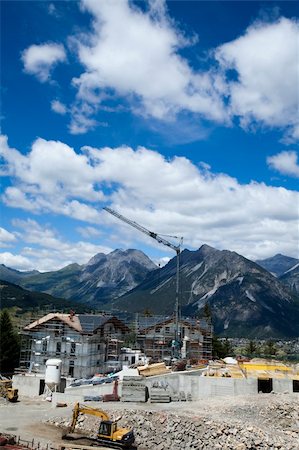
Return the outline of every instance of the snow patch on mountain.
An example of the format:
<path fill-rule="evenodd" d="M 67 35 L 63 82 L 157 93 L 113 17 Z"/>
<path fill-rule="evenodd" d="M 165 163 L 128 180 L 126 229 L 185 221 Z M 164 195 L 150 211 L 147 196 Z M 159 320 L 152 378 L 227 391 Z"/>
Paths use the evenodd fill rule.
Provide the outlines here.
<path fill-rule="evenodd" d="M 172 277 L 169 277 L 169 278 L 165 280 L 165 281 L 161 283 L 155 288 L 150 291 L 150 294 L 154 294 L 156 292 L 160 289 L 172 279 Z"/>
<path fill-rule="evenodd" d="M 202 267 L 203 261 L 200 262 L 200 263 L 196 265 L 190 270 L 188 272 L 186 275 L 186 276 L 190 276 L 191 275 L 199 269 L 200 269 L 201 265 Z"/>
<path fill-rule="evenodd" d="M 298 266 L 299 268 L 299 263 L 296 264 L 288 270 L 283 273 L 286 274 L 291 272 L 297 268 Z"/>
<path fill-rule="evenodd" d="M 247 290 L 244 292 L 246 293 L 246 297 L 253 302 L 256 302 L 256 300 L 252 294 Z"/>

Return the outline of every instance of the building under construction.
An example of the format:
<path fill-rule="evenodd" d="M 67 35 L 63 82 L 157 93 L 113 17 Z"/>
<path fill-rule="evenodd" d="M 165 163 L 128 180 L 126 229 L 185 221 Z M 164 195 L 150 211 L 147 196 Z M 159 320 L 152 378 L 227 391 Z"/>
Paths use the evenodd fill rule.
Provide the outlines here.
<path fill-rule="evenodd" d="M 130 331 L 126 324 L 114 316 L 106 315 L 75 314 L 71 312 L 70 314 L 50 313 L 36 320 L 24 327 L 21 334 L 22 338 L 19 369 L 31 372 L 45 372 L 46 362 L 49 358 L 58 358 L 62 360 L 61 375 L 68 377 L 80 378 L 91 376 L 100 371 L 104 371 L 108 362 L 119 357 L 124 338 Z"/>
<path fill-rule="evenodd" d="M 173 317 L 161 316 L 145 317 L 119 314 L 119 316 L 106 314 L 76 314 L 72 312 L 68 314 L 58 313 L 49 313 L 40 317 L 24 327 L 21 332 L 22 339 L 19 369 L 24 372 L 39 373 L 45 373 L 46 361 L 51 358 L 58 358 L 62 361 L 61 372 L 62 376 L 74 378 L 86 378 L 98 373 L 106 373 L 113 370 L 119 370 L 122 366 L 122 348 L 130 344 L 135 351 L 139 350 L 144 354 L 148 361 L 170 361 L 173 356 L 173 342 L 176 337 L 176 322 Z M 180 346 L 180 357 L 189 360 L 212 359 L 212 325 L 204 319 L 200 320 L 186 318 L 181 318 L 179 324 Z"/>

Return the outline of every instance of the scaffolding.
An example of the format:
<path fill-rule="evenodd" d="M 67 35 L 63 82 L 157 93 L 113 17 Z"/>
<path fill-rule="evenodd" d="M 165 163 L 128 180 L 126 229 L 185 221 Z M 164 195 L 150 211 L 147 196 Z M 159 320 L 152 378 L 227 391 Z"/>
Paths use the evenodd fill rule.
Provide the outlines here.
<path fill-rule="evenodd" d="M 129 335 L 133 336 L 132 348 L 144 351 L 146 357 L 154 361 L 170 360 L 173 354 L 172 346 L 175 339 L 174 316 L 150 316 L 119 313 L 112 316 L 120 321 L 118 325 L 123 327 L 122 332 L 115 332 L 117 328 L 107 326 L 104 333 L 104 325 L 100 321 L 105 315 L 79 315 L 83 331 L 79 331 L 69 326 L 72 322 L 67 323 L 59 319 L 54 312 L 51 320 L 45 320 L 45 314 L 52 314 L 48 311 L 40 311 L 22 323 L 20 328 L 21 346 L 19 367 L 16 372 L 44 373 L 46 368 L 45 364 L 48 359 L 57 358 L 62 360 L 61 375 L 65 377 L 83 378 L 98 372 L 105 372 L 121 367 L 120 359 L 121 349 Z M 186 358 L 207 359 L 212 359 L 212 325 L 205 320 L 199 320 L 181 317 L 179 325 L 180 340 L 183 342 L 186 327 L 195 332 L 187 337 L 185 352 Z M 28 323 L 35 324 L 33 328 L 28 328 Z M 111 313 L 106 315 L 112 317 Z"/>
<path fill-rule="evenodd" d="M 171 359 L 173 355 L 173 351 L 172 346 L 176 336 L 176 330 L 174 327 L 174 318 L 171 316 L 153 316 L 149 317 L 141 316 L 138 318 L 137 339 L 140 349 L 142 349 L 147 357 L 151 358 L 151 362 L 157 362 L 163 360 Z M 186 336 L 185 347 L 186 345 L 185 357 L 189 359 L 203 359 L 208 360 L 212 358 L 212 325 L 205 320 L 196 319 L 192 319 L 185 317 L 181 317 L 179 323 L 179 335 L 181 343 L 183 344 L 187 328 L 191 331 L 191 335 Z"/>
<path fill-rule="evenodd" d="M 121 345 L 123 341 L 118 339 L 120 334 L 107 332 L 104 337 L 103 332 L 96 332 L 99 321 L 99 315 L 80 315 L 80 318 L 84 324 L 84 331 L 81 332 L 72 328 L 61 320 L 53 313 L 51 320 L 45 321 L 43 320 L 45 316 L 44 312 L 40 312 L 37 316 L 31 316 L 30 323 L 35 323 L 34 328 L 29 329 L 28 322 L 21 324 L 20 337 L 21 335 L 21 346 L 19 367 L 15 372 L 45 373 L 47 359 L 57 358 L 62 360 L 61 375 L 67 377 L 83 378 L 105 369 L 105 363 L 107 358 L 116 360 L 120 352 Z M 48 310 L 46 314 L 51 314 Z"/>

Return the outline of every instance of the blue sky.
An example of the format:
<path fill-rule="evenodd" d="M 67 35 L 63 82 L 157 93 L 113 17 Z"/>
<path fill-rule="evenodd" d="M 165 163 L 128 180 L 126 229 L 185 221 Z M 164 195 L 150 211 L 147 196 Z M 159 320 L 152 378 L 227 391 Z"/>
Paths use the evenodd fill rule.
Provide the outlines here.
<path fill-rule="evenodd" d="M 139 248 L 156 261 L 173 257 L 172 252 L 109 215 L 101 208 L 108 206 L 157 233 L 184 237 L 184 247 L 195 249 L 206 243 L 217 248 L 233 250 L 251 259 L 265 258 L 278 253 L 298 257 L 298 144 L 299 134 L 298 111 L 298 2 L 219 1 L 160 1 L 142 2 L 84 0 L 80 1 L 1 1 L 1 142 L 2 184 L 0 240 L 2 248 L 0 262 L 17 269 L 54 270 L 73 262 L 84 264 L 97 252 L 109 252 L 117 248 Z"/>

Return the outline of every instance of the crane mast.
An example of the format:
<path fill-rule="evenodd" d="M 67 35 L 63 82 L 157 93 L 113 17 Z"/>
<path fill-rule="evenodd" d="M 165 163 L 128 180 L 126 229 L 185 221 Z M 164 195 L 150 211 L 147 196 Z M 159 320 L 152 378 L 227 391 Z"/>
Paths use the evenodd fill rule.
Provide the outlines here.
<path fill-rule="evenodd" d="M 179 356 L 178 344 L 179 340 L 179 282 L 180 260 L 181 247 L 183 239 L 181 237 L 178 246 L 168 241 L 161 236 L 156 233 L 149 230 L 137 223 L 125 217 L 114 210 L 108 207 L 104 207 L 103 209 L 119 219 L 147 235 L 154 239 L 158 242 L 170 248 L 175 251 L 177 256 L 176 261 L 176 283 L 175 306 L 175 339 L 174 352 L 174 356 Z"/>

